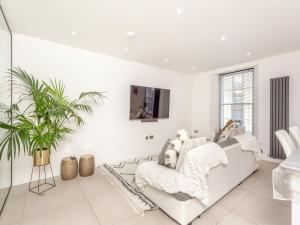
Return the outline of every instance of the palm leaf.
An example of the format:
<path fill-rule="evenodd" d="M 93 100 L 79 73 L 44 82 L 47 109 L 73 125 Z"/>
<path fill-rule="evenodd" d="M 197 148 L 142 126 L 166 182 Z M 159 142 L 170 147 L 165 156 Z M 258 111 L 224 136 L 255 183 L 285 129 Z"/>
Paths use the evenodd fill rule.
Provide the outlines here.
<path fill-rule="evenodd" d="M 75 122 L 78 127 L 85 123 L 80 113 L 92 113 L 93 109 L 92 104 L 96 104 L 106 98 L 103 92 L 92 91 L 88 92 L 82 92 L 77 99 L 71 100 L 65 95 L 65 87 L 62 81 L 54 79 L 48 82 L 39 80 L 19 67 L 16 67 L 8 71 L 12 77 L 12 83 L 16 89 L 19 97 L 15 103 L 11 107 L 7 107 L 0 103 L 0 112 L 6 112 L 7 116 L 6 121 L 0 121 L 0 128 L 5 130 L 4 134 L 0 137 L 0 160 L 7 149 L 7 158 L 18 157 L 21 151 L 34 155 L 37 150 L 45 148 L 56 150 L 61 142 L 64 141 L 67 135 L 73 132 L 72 128 L 68 127 L 70 123 Z"/>

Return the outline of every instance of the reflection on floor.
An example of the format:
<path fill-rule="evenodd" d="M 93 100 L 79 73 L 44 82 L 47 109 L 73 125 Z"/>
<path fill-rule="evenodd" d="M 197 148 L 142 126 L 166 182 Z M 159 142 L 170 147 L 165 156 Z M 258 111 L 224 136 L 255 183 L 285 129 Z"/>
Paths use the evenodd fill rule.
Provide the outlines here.
<path fill-rule="evenodd" d="M 46 195 L 39 197 L 29 192 L 24 184 L 13 188 L 9 199 L 0 220 L 0 225 L 99 225 L 176 225 L 176 223 L 159 210 L 146 213 L 144 217 L 135 214 L 123 199 L 106 180 L 101 174 L 97 173 L 91 177 L 85 178 L 80 177 L 72 181 L 65 182 L 57 180 L 57 187 L 46 193 Z M 194 221 L 192 225 L 290 225 L 290 203 L 278 201 L 272 199 L 272 194 L 271 171 L 278 165 L 267 162 L 262 162 L 261 168 L 217 203 L 201 216 L 201 218 Z"/>

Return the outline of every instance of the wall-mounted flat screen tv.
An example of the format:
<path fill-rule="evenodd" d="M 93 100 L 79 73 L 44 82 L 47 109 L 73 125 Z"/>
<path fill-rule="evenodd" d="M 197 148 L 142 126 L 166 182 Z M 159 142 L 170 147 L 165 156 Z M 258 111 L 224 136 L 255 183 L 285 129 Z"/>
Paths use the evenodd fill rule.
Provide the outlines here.
<path fill-rule="evenodd" d="M 157 88 L 147 87 L 131 85 L 130 92 L 130 120 L 134 120 L 136 119 L 141 120 L 154 119 L 165 118 L 169 118 L 170 93 L 170 90 L 166 89 L 161 89 Z"/>

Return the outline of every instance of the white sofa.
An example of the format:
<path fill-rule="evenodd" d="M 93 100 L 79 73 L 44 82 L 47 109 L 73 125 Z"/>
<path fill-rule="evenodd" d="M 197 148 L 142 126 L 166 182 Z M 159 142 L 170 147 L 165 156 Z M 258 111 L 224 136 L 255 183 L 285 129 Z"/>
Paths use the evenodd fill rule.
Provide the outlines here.
<path fill-rule="evenodd" d="M 226 166 L 221 165 L 216 168 L 212 169 L 207 179 L 209 196 L 210 200 L 209 205 L 205 206 L 199 200 L 194 198 L 184 201 L 179 201 L 172 195 L 154 188 L 148 185 L 144 188 L 143 193 L 159 207 L 163 211 L 181 225 L 186 225 L 191 223 L 195 219 L 203 213 L 203 212 L 220 199 L 227 193 L 242 182 L 246 178 L 259 168 L 259 163 L 255 159 L 253 152 L 242 151 L 240 144 L 235 144 L 228 147 L 224 148 L 228 158 L 228 165 Z"/>

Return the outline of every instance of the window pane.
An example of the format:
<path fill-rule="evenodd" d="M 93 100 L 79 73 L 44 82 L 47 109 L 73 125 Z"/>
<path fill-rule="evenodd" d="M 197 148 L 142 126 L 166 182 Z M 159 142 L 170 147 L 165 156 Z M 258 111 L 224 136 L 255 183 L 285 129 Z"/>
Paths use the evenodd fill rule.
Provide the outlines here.
<path fill-rule="evenodd" d="M 231 105 L 224 105 L 224 118 L 231 118 L 232 110 L 231 109 Z"/>
<path fill-rule="evenodd" d="M 232 90 L 227 90 L 229 91 L 224 91 L 223 94 L 223 104 L 232 104 L 233 102 L 233 95 Z"/>
<path fill-rule="evenodd" d="M 247 120 L 251 121 L 252 119 L 252 105 L 244 105 L 244 119 Z"/>
<path fill-rule="evenodd" d="M 227 76 L 226 78 L 225 76 L 222 82 L 223 82 L 223 88 L 225 91 L 228 90 L 232 90 L 232 77 L 231 76 Z"/>
<path fill-rule="evenodd" d="M 244 88 L 243 101 L 245 103 L 253 103 L 253 89 L 251 88 L 246 88 L 245 90 Z"/>
<path fill-rule="evenodd" d="M 238 121 L 242 121 L 243 119 L 243 105 L 232 105 L 232 114 L 231 119 Z"/>

